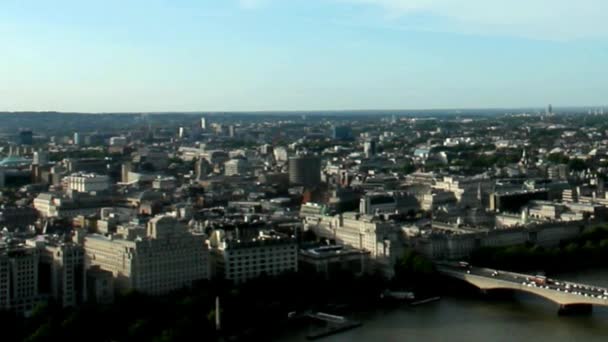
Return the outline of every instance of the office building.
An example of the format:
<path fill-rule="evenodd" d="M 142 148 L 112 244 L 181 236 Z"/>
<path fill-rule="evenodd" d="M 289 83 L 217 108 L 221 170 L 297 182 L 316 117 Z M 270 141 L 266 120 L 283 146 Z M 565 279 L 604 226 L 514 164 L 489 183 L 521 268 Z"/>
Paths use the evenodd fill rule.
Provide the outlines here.
<path fill-rule="evenodd" d="M 84 252 L 82 246 L 69 242 L 64 242 L 49 236 L 41 236 L 34 239 L 28 240 L 27 244 L 38 249 L 39 257 L 39 278 L 40 283 L 39 292 L 52 298 L 63 307 L 74 307 L 86 301 L 86 278 L 84 256 Z"/>
<path fill-rule="evenodd" d="M 376 149 L 376 141 L 374 140 L 368 140 L 364 142 L 364 153 L 367 159 L 368 158 L 375 156 L 377 152 Z"/>
<path fill-rule="evenodd" d="M 36 247 L 26 246 L 0 246 L 0 309 L 9 310 L 13 310 L 19 313 L 29 315 L 40 300 L 39 289 L 38 269 L 39 263 L 39 252 Z"/>
<path fill-rule="evenodd" d="M 307 187 L 315 187 L 321 183 L 321 161 L 319 157 L 313 156 L 298 156 L 289 158 L 289 179 L 291 184 L 300 185 Z"/>
<path fill-rule="evenodd" d="M 225 170 L 225 176 L 241 175 L 245 174 L 248 170 L 248 164 L 246 160 L 240 159 L 232 159 L 230 160 L 224 164 Z"/>
<path fill-rule="evenodd" d="M 49 164 L 49 153 L 46 151 L 36 151 L 35 153 L 34 151 L 32 165 L 44 166 L 48 164 Z"/>
<path fill-rule="evenodd" d="M 19 144 L 22 145 L 26 145 L 30 146 L 33 145 L 33 132 L 30 130 L 23 130 L 19 132 L 18 141 Z"/>
<path fill-rule="evenodd" d="M 70 190 L 81 192 L 96 192 L 108 190 L 110 187 L 110 180 L 108 176 L 91 173 L 76 173 L 69 176 L 66 180 L 69 191 Z"/>
<path fill-rule="evenodd" d="M 148 222 L 146 229 L 137 227 L 126 228 L 121 232 L 107 236 L 92 234 L 84 237 L 84 245 L 87 265 L 96 266 L 113 274 L 116 287 L 123 290 L 131 289 L 154 295 L 165 294 L 172 291 L 191 286 L 198 280 L 208 279 L 208 250 L 204 236 L 188 232 L 186 227 L 171 216 L 157 216 Z"/>
<path fill-rule="evenodd" d="M 332 126 L 332 138 L 336 140 L 348 140 L 348 139 L 352 138 L 352 130 L 350 127 L 346 126 Z"/>
<path fill-rule="evenodd" d="M 294 238 L 280 235 L 274 233 L 260 232 L 259 236 L 252 240 L 245 241 L 227 238 L 225 232 L 221 230 L 215 230 L 212 235 L 210 241 L 212 257 L 216 276 L 239 283 L 256 278 L 264 274 L 271 276 L 275 276 L 285 272 L 296 272 L 298 268 L 298 254 L 297 243 Z"/>

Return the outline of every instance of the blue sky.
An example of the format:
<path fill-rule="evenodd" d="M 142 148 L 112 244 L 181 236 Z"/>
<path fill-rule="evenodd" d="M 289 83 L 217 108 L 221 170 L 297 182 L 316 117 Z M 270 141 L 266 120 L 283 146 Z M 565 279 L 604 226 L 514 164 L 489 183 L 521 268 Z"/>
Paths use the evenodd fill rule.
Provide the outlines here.
<path fill-rule="evenodd" d="M 583 105 L 605 106 L 608 89 L 608 0 L 217 0 L 0 0 L 0 110 L 121 111 L 189 111 L 393 109 L 508 107 Z"/>

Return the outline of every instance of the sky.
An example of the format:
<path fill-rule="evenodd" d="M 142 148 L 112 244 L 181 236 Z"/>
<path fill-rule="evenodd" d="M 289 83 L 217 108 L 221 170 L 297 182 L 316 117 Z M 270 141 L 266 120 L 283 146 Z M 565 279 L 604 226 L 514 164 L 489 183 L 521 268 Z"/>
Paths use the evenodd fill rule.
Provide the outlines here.
<path fill-rule="evenodd" d="M 599 0 L 87 0 L 0 0 L 0 111 L 52 110 L 78 112 L 238 111 L 287 110 L 414 109 L 543 107 L 550 103 L 554 106 L 605 106 L 608 102 L 608 1 Z"/>

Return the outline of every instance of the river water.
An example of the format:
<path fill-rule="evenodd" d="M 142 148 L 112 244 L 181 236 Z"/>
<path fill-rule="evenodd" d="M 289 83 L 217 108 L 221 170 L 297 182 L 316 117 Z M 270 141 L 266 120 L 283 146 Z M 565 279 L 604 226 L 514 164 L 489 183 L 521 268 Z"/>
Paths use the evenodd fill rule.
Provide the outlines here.
<path fill-rule="evenodd" d="M 459 297 L 444 297 L 439 301 L 412 307 L 405 306 L 389 310 L 383 310 L 357 317 L 364 323 L 362 327 L 318 340 L 326 342 L 348 342 L 371 341 L 377 342 L 402 341 L 464 341 L 468 342 L 509 341 L 608 341 L 608 307 L 595 306 L 590 316 L 557 316 L 558 305 L 549 301 L 526 293 L 516 293 L 512 298 L 500 300 L 488 300 L 481 296 Z M 556 276 L 552 278 L 608 287 L 608 270 L 595 270 Z M 280 337 L 278 341 L 305 341 L 306 330 L 291 332 Z"/>

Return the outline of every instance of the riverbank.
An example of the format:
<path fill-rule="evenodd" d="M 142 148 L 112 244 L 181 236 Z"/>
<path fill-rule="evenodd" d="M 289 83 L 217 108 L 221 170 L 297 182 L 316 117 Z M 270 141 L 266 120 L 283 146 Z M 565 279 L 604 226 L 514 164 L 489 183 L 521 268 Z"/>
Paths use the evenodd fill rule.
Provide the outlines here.
<path fill-rule="evenodd" d="M 468 291 L 447 291 L 441 295 L 440 301 L 412 307 L 404 305 L 388 309 L 380 308 L 372 311 L 356 313 L 353 317 L 364 324 L 359 328 L 319 340 L 325 342 L 402 341 L 434 341 L 477 342 L 531 340 L 560 342 L 583 341 L 597 342 L 604 341 L 608 333 L 608 308 L 596 307 L 590 316 L 566 317 L 557 315 L 558 306 L 554 303 L 533 295 L 522 293 L 515 293 L 507 297 L 488 297 L 472 289 Z M 559 279 L 608 287 L 608 269 L 596 269 L 582 272 L 571 272 L 553 275 Z M 279 342 L 295 342 L 306 341 L 306 330 L 283 331 L 275 340 Z"/>

